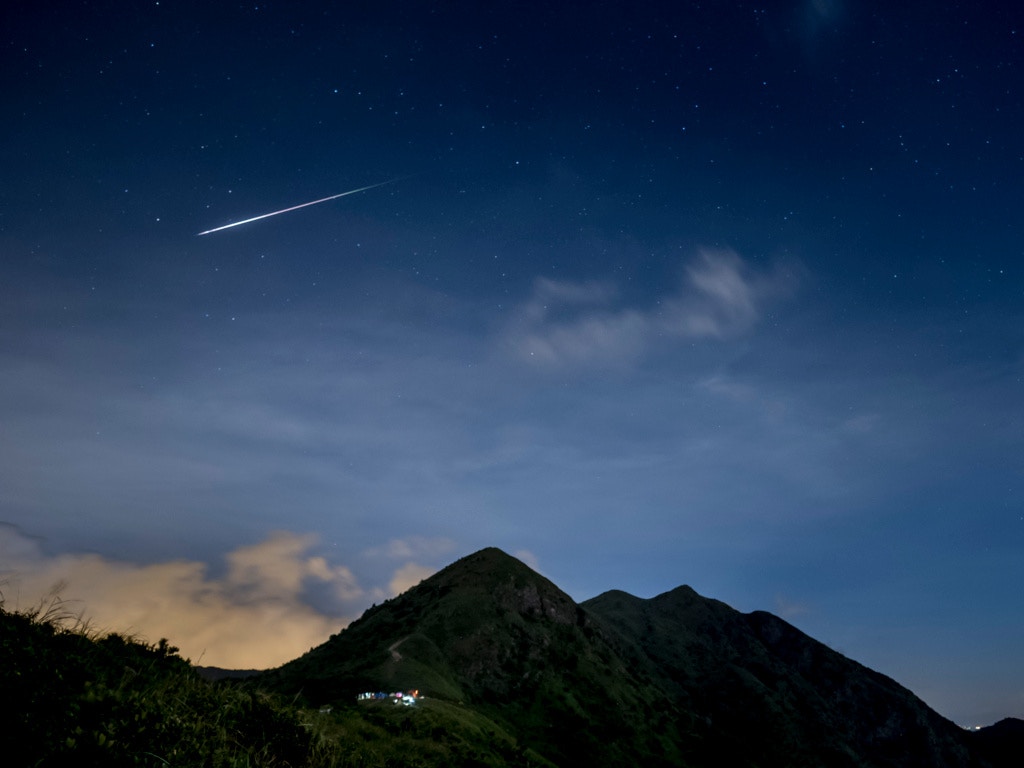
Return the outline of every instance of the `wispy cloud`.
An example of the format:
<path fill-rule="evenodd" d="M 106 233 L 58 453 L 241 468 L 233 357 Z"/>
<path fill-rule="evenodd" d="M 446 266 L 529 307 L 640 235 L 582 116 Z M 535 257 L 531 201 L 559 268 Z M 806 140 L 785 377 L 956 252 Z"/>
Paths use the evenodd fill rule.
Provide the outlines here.
<path fill-rule="evenodd" d="M 426 557 L 433 559 L 451 554 L 456 549 L 456 544 L 452 539 L 441 537 L 410 536 L 410 537 L 391 539 L 384 546 L 368 548 L 364 553 L 367 557 L 376 558 L 385 558 L 393 560 L 407 560 Z"/>
<path fill-rule="evenodd" d="M 401 562 L 388 584 L 389 597 L 402 593 L 436 572 L 436 568 L 421 564 L 422 560 L 435 561 L 448 557 L 456 548 L 456 543 L 449 538 L 437 537 L 412 536 L 399 539 L 392 539 L 383 546 L 370 548 L 364 551 L 363 557 L 379 562 L 384 561 L 385 568 L 391 563 Z"/>
<path fill-rule="evenodd" d="M 765 306 L 793 291 L 798 278 L 791 266 L 760 270 L 730 250 L 704 250 L 686 267 L 679 287 L 646 308 L 620 306 L 615 286 L 599 283 L 576 283 L 539 278 L 531 295 L 508 330 L 508 340 L 518 357 L 543 365 L 604 364 L 627 364 L 639 358 L 661 338 L 729 338 L 746 332 L 760 320 Z"/>
<path fill-rule="evenodd" d="M 215 576 L 204 562 L 182 560 L 140 564 L 80 552 L 48 557 L 38 542 L 11 525 L 0 525 L 0 555 L 3 598 L 8 609 L 30 608 L 58 587 L 63 598 L 93 626 L 104 631 L 128 632 L 151 642 L 165 637 L 195 663 L 236 668 L 262 668 L 281 664 L 320 644 L 354 618 L 370 599 L 390 596 L 411 587 L 434 571 L 426 566 L 407 563 L 395 569 L 387 587 L 364 589 L 348 567 L 330 563 L 325 557 L 313 553 L 318 537 L 279 531 L 258 544 L 240 547 L 226 554 L 224 573 Z M 325 593 L 336 608 L 330 611 L 312 606 L 308 592 L 315 590 L 323 603 Z"/>
<path fill-rule="evenodd" d="M 540 568 L 539 560 L 533 552 L 523 549 L 518 549 L 513 554 L 514 556 L 532 569 L 539 572 Z"/>
<path fill-rule="evenodd" d="M 795 601 L 781 594 L 775 595 L 775 613 L 784 619 L 791 620 L 804 615 L 811 611 L 810 607 L 806 603 Z"/>
<path fill-rule="evenodd" d="M 435 569 L 409 562 L 404 565 L 396 572 L 389 585 L 392 594 L 397 595 L 415 586 L 435 572 Z"/>

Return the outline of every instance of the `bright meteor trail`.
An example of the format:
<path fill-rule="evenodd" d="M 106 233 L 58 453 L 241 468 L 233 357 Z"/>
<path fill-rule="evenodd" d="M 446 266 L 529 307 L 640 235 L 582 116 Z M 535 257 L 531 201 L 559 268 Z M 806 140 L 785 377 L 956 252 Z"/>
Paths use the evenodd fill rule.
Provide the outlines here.
<path fill-rule="evenodd" d="M 354 194 L 391 183 L 394 179 L 366 186 L 302 204 L 297 205 L 284 209 L 264 214 L 218 227 L 198 233 L 197 236 L 205 235 L 256 221 L 262 219 L 296 210 L 346 196 Z"/>

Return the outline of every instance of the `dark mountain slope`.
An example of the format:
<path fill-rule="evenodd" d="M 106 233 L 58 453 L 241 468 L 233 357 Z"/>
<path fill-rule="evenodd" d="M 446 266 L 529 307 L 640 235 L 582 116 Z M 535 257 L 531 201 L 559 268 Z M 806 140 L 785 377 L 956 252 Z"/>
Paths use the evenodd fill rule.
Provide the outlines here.
<path fill-rule="evenodd" d="M 829 649 L 773 615 L 762 612 L 742 614 L 720 602 L 703 598 L 687 587 L 682 587 L 646 601 L 620 592 L 609 592 L 582 604 L 591 615 L 611 626 L 625 644 L 650 660 L 675 698 L 690 707 L 698 720 L 710 724 L 698 752 L 688 752 L 696 763 L 711 765 L 717 757 L 735 765 L 926 766 L 967 766 L 980 764 L 967 747 L 967 733 L 933 711 L 899 684 Z"/>
<path fill-rule="evenodd" d="M 559 764 L 633 765 L 637 755 L 656 755 L 680 763 L 677 746 L 683 735 L 672 729 L 652 731 L 647 724 L 658 710 L 671 709 L 660 692 L 635 676 L 592 625 L 587 614 L 568 595 L 518 561 L 496 549 L 487 549 L 462 559 L 403 594 L 371 610 L 325 644 L 261 678 L 259 682 L 287 693 L 300 693 L 312 702 L 346 705 L 361 690 L 420 689 L 430 696 L 464 703 L 491 718 L 501 728 L 517 735 L 521 742 Z"/>
<path fill-rule="evenodd" d="M 995 765 L 1009 767 L 1024 764 L 1024 720 L 1013 718 L 1006 718 L 994 724 L 976 731 L 969 732 L 969 741 L 982 754 Z"/>
<path fill-rule="evenodd" d="M 375 608 L 320 647 L 258 679 L 258 683 L 315 703 L 351 707 L 359 690 L 418 689 L 483 716 L 516 742 L 515 755 L 537 754 L 559 765 L 630 766 L 641 764 L 715 766 L 958 767 L 991 765 L 966 732 L 938 715 L 897 683 L 842 656 L 768 613 L 742 614 L 685 586 L 646 601 L 615 590 L 578 605 L 552 583 L 498 549 L 487 549 L 462 559 L 403 594 Z"/>

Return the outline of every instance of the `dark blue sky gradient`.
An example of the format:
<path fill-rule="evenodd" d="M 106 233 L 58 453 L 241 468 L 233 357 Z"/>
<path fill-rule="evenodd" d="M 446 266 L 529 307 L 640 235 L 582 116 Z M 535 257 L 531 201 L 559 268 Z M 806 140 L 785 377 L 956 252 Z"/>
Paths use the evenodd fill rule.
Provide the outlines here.
<path fill-rule="evenodd" d="M 824 642 L 906 684 L 943 714 L 967 725 L 1024 715 L 1024 390 L 1024 85 L 1024 14 L 1005 3 L 882 3 L 824 0 L 767 3 L 199 3 L 62 3 L 62 10 L 2 10 L 0 169 L 0 505 L 0 571 L 64 577 L 91 607 L 129 599 L 86 575 L 128 566 L 152 576 L 168 563 L 193 563 L 226 592 L 225 617 L 254 603 L 229 553 L 262 546 L 302 571 L 272 570 L 303 617 L 335 626 L 408 581 L 484 545 L 515 551 L 581 600 L 616 587 L 647 597 L 686 583 L 741 610 L 770 609 Z M 198 238 L 200 231 L 390 179 L 376 189 Z"/>

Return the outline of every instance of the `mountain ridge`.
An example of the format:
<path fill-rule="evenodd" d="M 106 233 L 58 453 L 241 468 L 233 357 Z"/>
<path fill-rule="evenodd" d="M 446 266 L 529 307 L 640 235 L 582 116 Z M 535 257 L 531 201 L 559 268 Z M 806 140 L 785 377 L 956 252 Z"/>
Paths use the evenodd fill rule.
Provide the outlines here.
<path fill-rule="evenodd" d="M 669 765 L 806 766 L 998 766 L 1005 742 L 1019 743 L 1008 726 L 989 739 L 990 750 L 891 679 L 841 655 L 764 610 L 744 614 L 685 585 L 647 599 L 614 589 L 578 604 L 552 582 L 498 548 L 488 548 L 463 557 L 395 598 L 373 607 L 344 630 L 297 659 L 258 677 L 260 683 L 285 694 L 306 697 L 310 702 L 349 706 L 358 690 L 416 689 L 479 713 L 523 747 L 555 765 L 627 766 L 652 759 Z"/>

